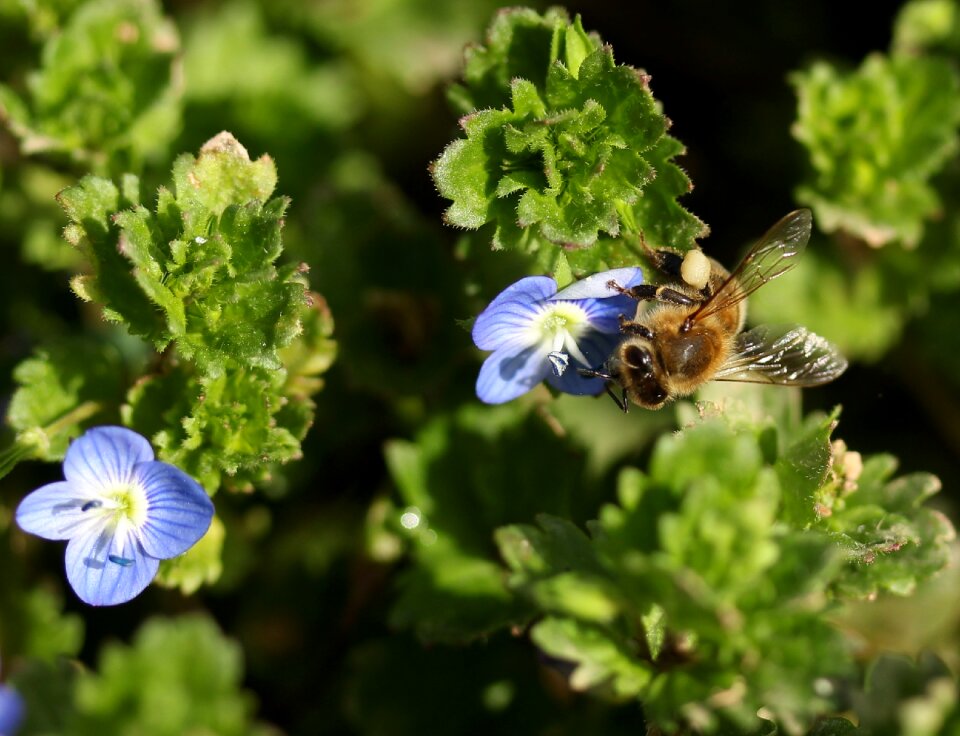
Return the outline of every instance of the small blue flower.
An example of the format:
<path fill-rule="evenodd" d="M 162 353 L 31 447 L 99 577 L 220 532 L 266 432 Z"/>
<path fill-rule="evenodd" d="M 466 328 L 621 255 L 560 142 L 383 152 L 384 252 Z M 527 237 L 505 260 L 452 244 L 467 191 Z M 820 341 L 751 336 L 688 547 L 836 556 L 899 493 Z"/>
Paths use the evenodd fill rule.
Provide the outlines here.
<path fill-rule="evenodd" d="M 476 386 L 477 396 L 486 403 L 502 403 L 520 396 L 545 379 L 554 387 L 566 393 L 594 395 L 604 391 L 603 379 L 581 376 L 576 368 L 597 368 L 605 362 L 620 339 L 618 316 L 622 314 L 633 318 L 637 301 L 610 288 L 607 284 L 612 281 L 625 288 L 642 283 L 642 271 L 638 268 L 622 268 L 596 274 L 576 282 L 557 293 L 557 283 L 550 277 L 527 277 L 515 283 L 500 293 L 476 319 L 473 329 L 473 340 L 479 349 L 493 351 L 481 367 Z"/>
<path fill-rule="evenodd" d="M 159 560 L 179 556 L 196 543 L 209 529 L 215 507 L 202 487 L 179 468 L 155 460 L 149 441 L 127 428 L 106 426 L 89 430 L 69 446 L 63 465 L 65 480 L 46 485 L 29 494 L 18 506 L 15 519 L 23 530 L 49 540 L 69 540 L 66 551 L 66 577 L 77 595 L 89 605 L 114 605 L 128 601 L 144 590 L 158 572 Z"/>
<path fill-rule="evenodd" d="M 0 736 L 13 736 L 19 727 L 23 719 L 25 708 L 24 703 L 20 695 L 13 689 L 7 686 L 0 685 Z"/>

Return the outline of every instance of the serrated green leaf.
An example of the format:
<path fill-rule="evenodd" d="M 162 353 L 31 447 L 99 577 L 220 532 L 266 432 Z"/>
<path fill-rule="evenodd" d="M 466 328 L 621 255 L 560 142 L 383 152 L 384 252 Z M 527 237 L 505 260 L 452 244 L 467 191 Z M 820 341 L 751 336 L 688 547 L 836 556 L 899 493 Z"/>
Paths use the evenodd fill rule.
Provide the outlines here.
<path fill-rule="evenodd" d="M 581 16 L 577 15 L 572 25 L 566 27 L 563 40 L 564 44 L 564 52 L 563 59 L 567 67 L 575 77 L 579 75 L 579 68 L 585 58 L 596 49 L 597 41 L 593 38 L 583 29 Z"/>
<path fill-rule="evenodd" d="M 234 136 L 227 132 L 222 132 L 204 144 L 196 158 L 187 154 L 181 155 L 174 164 L 173 181 L 178 203 L 184 209 L 185 231 L 189 236 L 204 235 L 208 219 L 212 216 L 218 216 L 231 204 L 241 205 L 253 200 L 265 202 L 275 189 L 277 181 L 276 167 L 272 159 L 265 154 L 252 162 L 247 151 Z"/>
<path fill-rule="evenodd" d="M 542 15 L 531 9 L 518 7 L 501 12 L 495 16 L 488 30 L 485 44 L 468 47 L 465 53 L 464 74 L 464 85 L 453 87 L 453 95 L 458 101 L 459 113 L 466 114 L 472 110 L 501 107 L 508 102 L 512 82 L 516 79 L 528 80 L 539 88 L 543 88 L 548 67 L 558 54 L 557 42 L 561 29 L 569 26 L 569 16 L 562 8 L 551 8 Z"/>
<path fill-rule="evenodd" d="M 64 236 L 68 242 L 78 248 L 90 266 L 92 273 L 76 277 L 70 285 L 82 300 L 99 302 L 104 307 L 104 316 L 111 321 L 124 321 L 133 334 L 142 336 L 159 345 L 167 343 L 163 327 L 146 294 L 142 292 L 130 270 L 128 262 L 118 248 L 119 232 L 113 220 L 113 214 L 139 203 L 126 199 L 111 181 L 98 177 L 86 176 L 76 185 L 62 191 L 57 198 L 71 222 L 64 230 Z"/>

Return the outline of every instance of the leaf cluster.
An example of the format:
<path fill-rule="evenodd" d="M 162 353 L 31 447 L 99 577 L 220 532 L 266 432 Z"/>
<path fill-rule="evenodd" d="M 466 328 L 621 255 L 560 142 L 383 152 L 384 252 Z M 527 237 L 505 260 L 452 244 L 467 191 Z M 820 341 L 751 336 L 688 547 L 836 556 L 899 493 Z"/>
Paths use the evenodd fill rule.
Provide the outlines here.
<path fill-rule="evenodd" d="M 691 188 L 688 178 L 672 161 L 684 148 L 666 133 L 669 123 L 650 91 L 648 74 L 614 62 L 612 49 L 557 8 L 542 15 L 527 9 L 501 11 L 490 27 L 486 45 L 467 49 L 463 83 L 451 89 L 452 102 L 465 116 L 459 121 L 467 137 L 450 143 L 431 169 L 440 194 L 453 202 L 444 214 L 448 224 L 471 229 L 492 226 L 492 246 L 541 253 L 546 262 L 559 258 L 555 245 L 566 249 L 576 269 L 593 270 L 636 262 L 640 237 L 686 249 L 707 232 L 705 225 L 675 202 Z M 612 246 L 609 239 L 620 237 L 626 241 Z M 603 238 L 607 245 L 594 248 Z"/>
<path fill-rule="evenodd" d="M 960 77 L 952 64 L 940 57 L 871 54 L 854 72 L 844 72 L 823 61 L 792 77 L 799 101 L 795 135 L 807 149 L 814 174 L 813 180 L 797 189 L 798 200 L 813 207 L 819 227 L 828 233 L 841 229 L 876 247 L 895 241 L 914 248 L 921 240 L 924 221 L 941 210 L 942 204 L 930 180 L 958 150 L 957 126 L 960 121 Z"/>
<path fill-rule="evenodd" d="M 796 191 L 797 199 L 813 208 L 818 228 L 833 235 L 831 243 L 816 238 L 803 262 L 777 285 L 781 295 L 759 292 L 753 302 L 754 314 L 771 321 L 800 321 L 836 341 L 849 356 L 876 360 L 899 342 L 910 319 L 932 324 L 938 313 L 955 309 L 960 282 L 957 206 L 960 201 L 960 138 L 960 55 L 957 51 L 956 2 L 935 0 L 914 0 L 903 7 L 894 28 L 894 41 L 888 53 L 871 53 L 856 69 L 820 60 L 790 77 L 799 103 L 793 134 L 802 145 L 809 164 L 806 178 Z M 909 347 L 933 355 L 941 341 L 926 339 L 930 329 L 910 330 L 925 345 Z"/>
<path fill-rule="evenodd" d="M 43 46 L 40 68 L 28 75 L 24 90 L 18 92 L 8 85 L 0 85 L 0 115 L 18 139 L 25 155 L 41 153 L 62 158 L 102 174 L 117 174 L 126 170 L 139 170 L 146 160 L 163 156 L 178 131 L 181 117 L 176 65 L 180 42 L 176 28 L 153 0 L 97 0 L 79 5 L 59 30 L 49 33 Z M 46 24 L 39 16 L 54 8 L 38 7 L 32 17 L 35 23 Z"/>
<path fill-rule="evenodd" d="M 152 618 L 139 629 L 130 645 L 111 643 L 102 648 L 97 671 L 78 670 L 63 661 L 46 663 L 35 661 L 18 671 L 11 681 L 27 699 L 24 733 L 68 733 L 80 736 L 109 732 L 120 733 L 143 731 L 160 736 L 199 732 L 217 733 L 226 736 L 265 736 L 273 730 L 252 720 L 253 697 L 241 688 L 243 662 L 239 644 L 226 638 L 209 618 L 196 615 L 172 619 Z"/>
<path fill-rule="evenodd" d="M 270 196 L 276 184 L 275 164 L 266 156 L 252 162 L 235 138 L 225 133 L 211 140 L 197 156 L 182 155 L 174 165 L 172 188 L 159 189 L 155 211 L 140 204 L 137 178 L 127 175 L 119 188 L 109 180 L 90 176 L 58 197 L 71 222 L 64 235 L 89 261 L 91 272 L 76 277 L 71 284 L 79 297 L 102 305 L 106 319 L 122 323 L 161 352 L 160 364 L 129 391 L 124 421 L 149 434 L 163 459 L 175 463 L 215 491 L 226 473 L 239 488 L 267 475 L 269 463 L 284 462 L 299 455 L 299 444 L 312 418 L 310 395 L 320 386 L 315 377 L 327 367 L 332 357 L 331 322 L 322 300 L 310 301 L 302 268 L 294 263 L 277 267 L 286 198 Z"/>
<path fill-rule="evenodd" d="M 803 423 L 753 424 L 711 418 L 657 442 L 646 472 L 628 468 L 619 473 L 618 503 L 604 506 L 585 534 L 569 513 L 550 512 L 549 504 L 562 503 L 571 473 L 561 452 L 531 443 L 528 425 L 523 454 L 539 477 L 523 481 L 525 464 L 511 466 L 511 487 L 541 494 L 536 525 L 504 522 L 524 516 L 524 496 L 514 494 L 508 515 L 490 505 L 498 477 L 478 474 L 456 481 L 460 445 L 469 446 L 472 459 L 495 474 L 497 466 L 479 422 L 509 422 L 501 431 L 505 445 L 523 425 L 505 409 L 496 416 L 461 414 L 455 425 L 436 424 L 413 444 L 393 442 L 387 458 L 407 508 L 395 511 L 401 522 L 393 531 L 411 542 L 415 564 L 401 579 L 401 594 L 392 614 L 395 625 L 412 626 L 427 640 L 463 640 L 527 622 L 532 641 L 567 675 L 573 690 L 589 690 L 619 701 L 642 700 L 647 720 L 668 731 L 683 725 L 710 732 L 718 728 L 759 729 L 758 709 L 789 733 L 798 733 L 839 705 L 831 681 L 855 676 L 854 655 L 827 616 L 840 602 L 888 592 L 904 594 L 946 564 L 952 527 L 942 515 L 921 505 L 938 486 L 930 476 L 912 475 L 890 480 L 895 466 L 880 455 L 860 464 L 859 455 L 830 440 L 834 418 L 813 416 Z M 491 528 L 509 575 L 505 579 L 481 531 Z M 469 507 L 471 524 L 464 526 L 462 512 Z"/>

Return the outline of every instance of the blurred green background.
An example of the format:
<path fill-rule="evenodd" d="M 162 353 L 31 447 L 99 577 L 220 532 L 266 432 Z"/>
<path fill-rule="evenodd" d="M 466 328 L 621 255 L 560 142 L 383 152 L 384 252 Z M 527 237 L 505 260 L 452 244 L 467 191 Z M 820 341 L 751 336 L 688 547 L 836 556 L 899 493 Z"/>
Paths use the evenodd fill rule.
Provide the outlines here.
<path fill-rule="evenodd" d="M 268 152 L 279 168 L 279 193 L 292 197 L 284 233 L 287 259 L 309 263 L 311 288 L 324 297 L 334 317 L 338 356 L 317 396 L 316 422 L 304 444 L 304 456 L 255 493 L 217 496 L 218 512 L 228 529 L 221 580 L 191 599 L 153 586 L 129 605 L 101 610 L 82 607 L 60 577 L 62 548 L 32 545 L 11 524 L 12 510 L 27 491 L 59 477 L 56 465 L 19 465 L 0 489 L 0 642 L 4 668 L 16 670 L 17 656 L 67 653 L 100 670 L 105 642 L 128 642 L 150 616 L 205 610 L 243 653 L 223 666 L 250 692 L 236 708 L 292 734 L 637 733 L 643 723 L 640 705 L 617 706 L 575 692 L 525 639 L 498 632 L 470 644 L 423 645 L 410 627 L 429 609 L 437 638 L 444 639 L 443 600 L 416 599 L 419 571 L 403 553 L 413 543 L 397 521 L 410 495 L 402 492 L 403 442 L 416 441 L 428 464 L 451 483 L 509 486 L 521 473 L 542 473 L 554 440 L 534 414 L 509 430 L 528 458 L 490 440 L 492 425 L 511 422 L 509 408 L 470 415 L 479 356 L 463 326 L 499 289 L 527 272 L 524 257 L 465 245 L 462 233 L 441 224 L 447 202 L 438 196 L 427 167 L 459 132 L 444 91 L 460 74 L 464 44 L 479 41 L 499 3 L 413 0 L 180 0 L 161 7 L 179 37 L 172 84 L 178 96 L 165 136 L 149 137 L 104 160 L 52 150 L 30 152 L 10 129 L 0 129 L 0 244 L 8 264 L 0 272 L 0 383 L 9 398 L 12 369 L 40 344 L 86 330 L 113 344 L 127 366 L 141 365 L 144 348 L 106 325 L 68 290 L 76 256 L 59 237 L 66 220 L 52 196 L 85 174 L 138 170 L 147 193 L 166 180 L 175 154 L 195 151 L 220 130 L 230 130 L 255 157 Z M 804 149 L 791 135 L 798 103 L 787 76 L 822 58 L 855 69 L 870 52 L 889 48 L 900 3 L 879 1 L 850 13 L 825 0 L 744 1 L 733 7 L 701 2 L 599 2 L 566 5 L 613 46 L 617 62 L 643 68 L 687 152 L 679 161 L 696 187 L 682 202 L 713 229 L 703 249 L 728 265 L 774 221 L 797 206 L 795 191 L 810 169 Z M 903 470 L 938 474 L 946 490 L 935 503 L 955 519 L 960 468 L 960 315 L 956 290 L 935 294 L 911 284 L 928 276 L 921 265 L 903 269 L 902 297 L 870 299 L 824 301 L 809 321 L 778 302 L 804 287 L 773 288 L 758 313 L 803 321 L 847 348 L 860 325 L 869 336 L 840 381 L 802 396 L 805 411 L 843 405 L 839 434 L 851 449 L 897 454 Z M 583 523 L 612 495 L 617 462 L 644 464 L 654 435 L 676 428 L 674 413 L 620 415 L 611 402 L 563 399 L 553 412 L 571 428 L 570 448 L 549 470 L 551 485 L 571 485 L 561 508 L 548 508 L 519 488 L 509 508 L 491 510 L 466 491 L 439 524 L 466 525 L 475 513 L 484 526 L 460 536 L 496 557 L 487 528 L 551 510 Z M 956 665 L 956 616 L 914 627 L 892 625 L 931 610 L 958 611 L 960 584 L 948 572 L 918 598 L 850 614 L 867 650 L 935 647 Z M 0 81 L 22 94 L 47 42 L 84 2 L 0 0 Z M 496 477 L 460 480 L 456 465 L 480 457 Z M 815 235 L 810 258 L 838 259 L 829 239 Z M 242 725 L 196 733 L 247 733 Z M 117 678 L 137 681 L 144 673 L 127 672 Z"/>

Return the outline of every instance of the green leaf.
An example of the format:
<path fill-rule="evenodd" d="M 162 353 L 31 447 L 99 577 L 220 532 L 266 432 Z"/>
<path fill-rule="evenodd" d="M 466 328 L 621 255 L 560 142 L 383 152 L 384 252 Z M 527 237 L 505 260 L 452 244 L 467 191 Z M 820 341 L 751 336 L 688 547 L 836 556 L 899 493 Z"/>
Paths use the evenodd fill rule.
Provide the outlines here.
<path fill-rule="evenodd" d="M 957 130 L 960 114 L 960 79 L 951 63 L 937 58 L 871 55 L 855 72 L 845 73 L 822 61 L 791 77 L 799 99 L 798 120 L 793 133 L 807 149 L 813 174 L 797 193 L 798 200 L 813 207 L 819 226 L 826 231 L 844 230 L 876 247 L 895 240 L 911 248 L 921 240 L 925 222 L 939 212 L 941 204 L 929 180 L 958 149 Z"/>
<path fill-rule="evenodd" d="M 542 15 L 531 9 L 519 7 L 502 11 L 495 16 L 488 30 L 485 44 L 469 46 L 465 52 L 463 85 L 456 85 L 451 88 L 450 95 L 461 114 L 485 108 L 498 108 L 509 102 L 511 86 L 515 79 L 527 80 L 541 90 L 544 86 L 549 67 L 564 49 L 566 66 L 576 74 L 584 55 L 601 47 L 598 38 L 585 34 L 578 19 L 572 27 L 567 14 L 562 8 L 550 8 Z"/>
<path fill-rule="evenodd" d="M 155 582 L 165 587 L 176 588 L 186 595 L 196 592 L 201 586 L 214 584 L 219 579 L 223 571 L 222 550 L 226 532 L 223 522 L 215 515 L 210 527 L 201 539 L 185 553 L 177 557 L 161 561 L 158 575 Z"/>
<path fill-rule="evenodd" d="M 863 693 L 856 693 L 855 707 L 862 729 L 878 736 L 891 736 L 908 733 L 923 736 L 951 733 L 960 725 L 960 710 L 957 684 L 954 676 L 942 661 L 930 653 L 923 653 L 915 660 L 899 655 L 884 654 L 871 664 Z"/>
<path fill-rule="evenodd" d="M 340 130 L 355 122 L 361 111 L 360 81 L 341 60 L 318 64 L 309 58 L 305 44 L 290 36 L 271 33 L 261 8 L 254 2 L 234 2 L 212 7 L 203 7 L 185 30 L 184 49 L 184 76 L 188 81 L 184 94 L 193 114 L 211 118 L 211 124 L 221 125 L 225 114 L 238 123 L 242 130 L 254 132 L 260 140 L 272 140 L 282 147 L 286 141 L 302 142 L 320 130 Z"/>
<path fill-rule="evenodd" d="M 512 593 L 496 553 L 494 531 L 499 527 L 531 521 L 538 512 L 582 516 L 590 506 L 591 484 L 584 479 L 583 470 L 572 447 L 552 433 L 546 424 L 520 404 L 493 407 L 467 405 L 454 415 L 437 415 L 418 433 L 415 442 L 392 440 L 385 449 L 387 464 L 403 504 L 393 514 L 393 527 L 408 541 L 414 564 L 403 577 L 392 621 L 405 626 L 415 626 L 418 635 L 429 640 L 462 641 L 529 619 L 530 605 Z M 580 606 L 603 611 L 602 591 L 584 592 Z M 504 487 L 514 489 L 508 500 L 501 494 Z M 557 584 L 576 589 L 575 581 Z M 475 468 L 469 475 L 462 472 L 464 467 Z"/>
<path fill-rule="evenodd" d="M 150 437 L 160 459 L 178 466 L 193 476 L 212 494 L 223 483 L 230 489 L 248 490 L 268 478 L 272 470 L 271 463 L 283 463 L 301 457 L 300 438 L 278 423 L 276 417 L 284 408 L 284 390 L 286 377 L 283 371 L 270 371 L 262 369 L 232 370 L 215 377 L 198 377 L 181 368 L 164 374 L 146 377 L 131 389 L 123 415 L 125 423 L 138 429 Z"/>
<path fill-rule="evenodd" d="M 816 521 L 818 510 L 818 492 L 826 482 L 833 458 L 830 437 L 836 425 L 836 414 L 828 417 L 814 416 L 808 419 L 804 428 L 780 454 L 775 466 L 784 495 L 784 518 L 795 527 L 802 528 Z"/>
<path fill-rule="evenodd" d="M 29 445 L 37 457 L 48 461 L 62 460 L 69 442 L 92 424 L 104 424 L 105 418 L 114 414 L 122 399 L 123 391 L 123 367 L 118 352 L 113 346 L 78 337 L 65 339 L 38 350 L 33 357 L 23 361 L 15 368 L 13 376 L 18 385 L 7 408 L 7 421 L 18 434 L 19 440 Z"/>
<path fill-rule="evenodd" d="M 417 566 L 398 577 L 398 583 L 402 591 L 388 618 L 392 626 L 415 629 L 421 639 L 431 642 L 460 642 L 512 626 L 529 615 L 527 608 L 512 596 L 506 585 L 503 572 L 496 562 L 474 555 L 464 554 L 442 540 L 423 544 L 417 551 Z"/>
<path fill-rule="evenodd" d="M 577 663 L 570 677 L 570 685 L 577 690 L 584 690 L 608 684 L 615 697 L 624 698 L 637 696 L 648 686 L 653 676 L 650 667 L 644 663 L 629 656 L 625 651 L 625 643 L 612 639 L 608 633 L 573 620 L 549 617 L 532 627 L 531 637 L 535 643 L 551 656 Z"/>
<path fill-rule="evenodd" d="M 895 53 L 905 54 L 938 53 L 956 58 L 960 55 L 960 9 L 953 0 L 912 0 L 903 5 L 897 17 L 894 27 L 893 49 Z"/>
<path fill-rule="evenodd" d="M 65 656 L 71 657 L 77 655 L 83 643 L 84 635 L 84 622 L 80 615 L 63 612 L 63 601 L 45 589 L 38 588 L 24 595 L 18 612 L 22 628 L 13 625 L 9 633 L 19 632 L 22 638 L 18 641 L 19 650 L 23 655 L 51 662 Z M 10 626 L 11 620 L 5 617 L 4 626 Z"/>
<path fill-rule="evenodd" d="M 929 474 L 918 473 L 890 480 L 897 463 L 889 456 L 875 456 L 863 462 L 861 469 L 858 458 L 839 479 L 841 490 L 829 513 L 821 519 L 820 526 L 829 531 L 848 561 L 836 584 L 841 594 L 857 597 L 875 596 L 881 590 L 904 596 L 912 593 L 918 583 L 943 568 L 949 559 L 950 542 L 955 538 L 955 531 L 949 520 L 941 513 L 923 506 L 924 501 L 940 489 L 939 480 Z"/>
<path fill-rule="evenodd" d="M 117 322 L 125 322 L 131 332 L 156 342 L 163 343 L 161 323 L 147 296 L 142 292 L 130 271 L 128 262 L 118 248 L 119 232 L 112 218 L 114 213 L 137 204 L 139 197 L 127 198 L 133 188 L 128 181 L 123 193 L 111 180 L 86 175 L 78 184 L 64 190 L 56 197 L 71 222 L 64 230 L 64 239 L 79 250 L 89 265 L 91 273 L 76 276 L 70 283 L 74 291 L 83 301 L 95 301 L 103 306 L 105 319 Z"/>
<path fill-rule="evenodd" d="M 881 459 L 859 468 L 856 454 L 829 440 L 836 417 L 812 416 L 802 423 L 790 418 L 751 424 L 746 416 L 709 418 L 657 441 L 646 473 L 626 468 L 620 475 L 619 504 L 604 506 L 588 537 L 566 520 L 538 516 L 539 527 L 512 525 L 499 529 L 496 538 L 511 573 L 510 585 L 546 617 L 532 629 L 533 640 L 549 655 L 572 663 L 571 685 L 641 699 L 649 721 L 666 732 L 685 725 L 736 732 L 760 732 L 755 713 L 761 708 L 776 723 L 806 724 L 833 708 L 829 687 L 815 694 L 807 683 L 850 673 L 854 662 L 839 633 L 825 618 L 832 595 L 843 596 L 855 591 L 848 541 L 830 526 L 836 521 L 848 531 L 884 529 L 881 517 L 853 517 L 849 484 L 856 475 L 864 490 L 863 503 L 877 504 L 895 522 L 900 508 L 912 515 L 899 520 L 927 539 L 945 539 L 948 527 L 934 528 L 940 516 L 921 507 L 933 487 L 919 479 L 887 484 L 892 467 Z M 923 576 L 946 564 L 935 543 L 925 545 L 929 556 L 908 560 L 903 567 Z M 889 585 L 903 582 L 898 569 L 887 567 L 885 579 Z"/>
<path fill-rule="evenodd" d="M 204 730 L 227 736 L 263 734 L 264 729 L 252 721 L 253 700 L 250 694 L 241 689 L 243 660 L 239 644 L 224 637 L 213 622 L 205 617 L 194 615 L 170 619 L 152 618 L 138 630 L 131 645 L 108 643 L 101 652 L 97 672 L 84 672 L 76 681 L 75 701 L 78 721 L 76 733 L 81 735 L 138 729 L 160 736 L 176 736 L 194 730 Z M 160 703 L 176 703 L 178 707 L 159 707 Z"/>
<path fill-rule="evenodd" d="M 542 514 L 537 520 L 542 530 L 524 525 L 502 527 L 495 533 L 501 554 L 513 572 L 510 582 L 512 588 L 521 590 L 535 602 L 540 610 L 598 623 L 608 623 L 620 612 L 617 595 L 586 536 L 574 525 L 562 519 Z"/>

